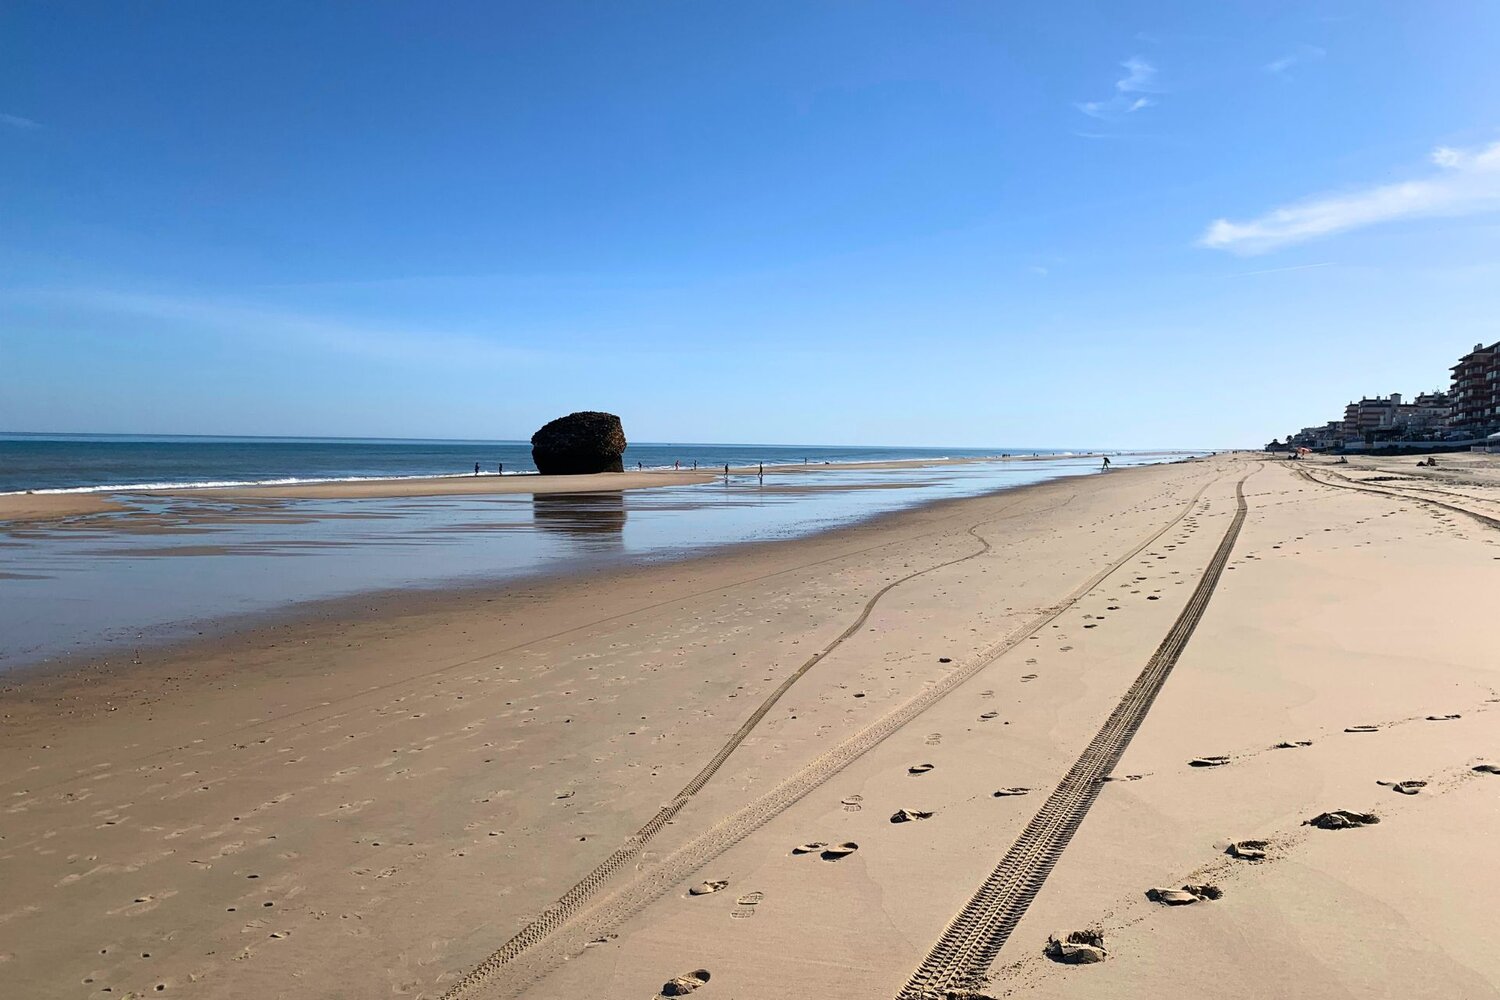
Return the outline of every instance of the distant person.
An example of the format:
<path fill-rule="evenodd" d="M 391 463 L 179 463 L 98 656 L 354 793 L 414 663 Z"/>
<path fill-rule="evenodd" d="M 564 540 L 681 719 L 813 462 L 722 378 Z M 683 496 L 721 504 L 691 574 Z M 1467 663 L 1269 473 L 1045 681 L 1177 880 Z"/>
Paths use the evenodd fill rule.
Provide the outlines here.
<path fill-rule="evenodd" d="M 674 470 L 680 471 L 680 460 L 674 460 Z"/>
<path fill-rule="evenodd" d="M 696 471 L 698 470 L 698 461 L 694 459 L 693 464 L 693 470 Z"/>
<path fill-rule="evenodd" d="M 725 463 L 724 470 L 724 474 L 727 480 L 729 476 L 730 472 L 728 463 Z"/>
<path fill-rule="evenodd" d="M 497 475 L 503 475 L 503 462 L 501 463 L 497 463 Z"/>
<path fill-rule="evenodd" d="M 638 462 L 638 471 L 643 471 L 643 463 L 639 461 Z"/>
<path fill-rule="evenodd" d="M 480 463 L 476 462 L 474 466 L 474 475 L 476 476 L 480 475 Z"/>
<path fill-rule="evenodd" d="M 1102 457 L 1102 462 L 1101 471 L 1108 471 L 1111 464 L 1110 459 L 1107 455 Z"/>

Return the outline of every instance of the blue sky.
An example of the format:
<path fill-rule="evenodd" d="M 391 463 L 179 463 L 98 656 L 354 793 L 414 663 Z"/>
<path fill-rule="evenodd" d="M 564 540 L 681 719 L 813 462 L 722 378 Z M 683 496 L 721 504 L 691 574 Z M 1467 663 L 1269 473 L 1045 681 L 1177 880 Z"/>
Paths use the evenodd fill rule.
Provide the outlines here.
<path fill-rule="evenodd" d="M 1500 331 L 1500 3 L 547 3 L 16 3 L 0 6 L 0 430 L 522 438 L 555 414 L 586 407 L 618 411 L 634 439 L 963 445 L 1252 446 L 1338 414 L 1349 396 L 1440 387 L 1457 355 Z"/>

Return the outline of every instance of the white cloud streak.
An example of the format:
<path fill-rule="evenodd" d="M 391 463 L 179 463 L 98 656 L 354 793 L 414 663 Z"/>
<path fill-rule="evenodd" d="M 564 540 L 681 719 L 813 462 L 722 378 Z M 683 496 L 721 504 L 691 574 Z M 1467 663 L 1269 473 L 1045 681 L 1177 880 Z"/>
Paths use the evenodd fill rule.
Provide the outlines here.
<path fill-rule="evenodd" d="M 1438 170 L 1425 178 L 1318 196 L 1276 209 L 1243 223 L 1220 218 L 1210 224 L 1197 242 L 1199 246 L 1251 255 L 1374 225 L 1409 219 L 1470 216 L 1500 210 L 1500 141 L 1473 152 L 1440 146 L 1429 157 Z"/>
<path fill-rule="evenodd" d="M 18 115 L 0 112 L 0 123 L 12 127 L 22 129 L 35 129 L 40 127 L 39 123 L 31 119 Z"/>
<path fill-rule="evenodd" d="M 1115 95 L 1105 100 L 1080 102 L 1075 103 L 1075 108 L 1086 115 L 1106 120 L 1119 118 L 1151 106 L 1156 103 L 1147 97 L 1134 95 L 1159 92 L 1155 82 L 1157 71 L 1156 67 L 1139 56 L 1134 56 L 1121 63 L 1127 74 L 1115 82 Z"/>

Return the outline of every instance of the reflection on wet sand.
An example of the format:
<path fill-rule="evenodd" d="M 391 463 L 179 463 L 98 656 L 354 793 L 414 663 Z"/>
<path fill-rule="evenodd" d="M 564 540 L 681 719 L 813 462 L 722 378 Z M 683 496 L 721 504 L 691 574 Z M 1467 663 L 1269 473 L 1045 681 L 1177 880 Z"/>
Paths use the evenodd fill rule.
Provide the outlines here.
<path fill-rule="evenodd" d="M 543 530 L 560 533 L 587 541 L 608 541 L 615 545 L 623 545 L 622 533 L 627 519 L 624 492 L 596 492 L 592 493 L 569 493 L 533 494 L 533 525 Z"/>
<path fill-rule="evenodd" d="M 277 610 L 294 603 L 386 590 L 497 584 L 534 574 L 579 573 L 608 564 L 686 557 L 720 546 L 796 537 L 936 500 L 969 496 L 1066 475 L 1096 475 L 1093 461 L 1060 458 L 1049 462 L 961 464 L 948 466 L 779 473 L 773 484 L 748 475 L 732 475 L 727 482 L 654 489 L 348 500 L 227 500 L 215 497 L 132 497 L 130 510 L 65 521 L 34 522 L 0 531 L 0 673 L 16 664 L 128 642 L 133 646 L 226 627 L 233 616 Z M 302 560 L 297 572 L 288 572 L 288 556 Z"/>

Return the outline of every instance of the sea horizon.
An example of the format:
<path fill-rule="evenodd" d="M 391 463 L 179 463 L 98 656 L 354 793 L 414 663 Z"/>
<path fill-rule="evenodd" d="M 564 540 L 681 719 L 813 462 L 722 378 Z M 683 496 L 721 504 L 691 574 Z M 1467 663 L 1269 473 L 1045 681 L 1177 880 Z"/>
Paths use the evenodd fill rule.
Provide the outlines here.
<path fill-rule="evenodd" d="M 131 491 L 348 482 L 471 475 L 534 474 L 529 441 L 517 439 L 478 439 L 18 432 L 0 432 L 0 495 Z M 1045 446 L 855 445 L 641 441 L 628 444 L 623 460 L 626 468 L 659 469 L 756 465 L 831 465 L 906 460 L 1050 455 L 1190 453 L 1208 449 L 1170 448 L 1098 448 Z"/>

